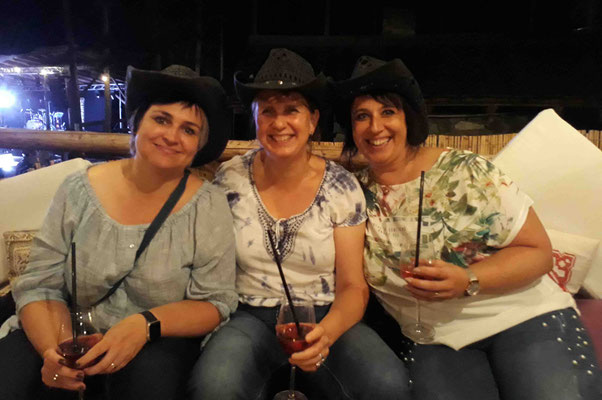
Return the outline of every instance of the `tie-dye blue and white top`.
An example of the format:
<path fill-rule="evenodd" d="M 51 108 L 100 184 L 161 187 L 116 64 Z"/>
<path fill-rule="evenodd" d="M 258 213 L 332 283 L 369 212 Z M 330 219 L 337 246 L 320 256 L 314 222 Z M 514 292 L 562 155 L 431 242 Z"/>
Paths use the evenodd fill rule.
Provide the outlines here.
<path fill-rule="evenodd" d="M 366 215 L 364 195 L 357 180 L 352 174 L 336 163 L 327 160 L 324 174 L 314 200 L 305 211 L 285 219 L 276 219 L 271 216 L 260 198 L 253 177 L 253 162 L 258 150 L 252 150 L 241 156 L 237 156 L 222 164 L 216 174 L 214 182 L 225 191 L 234 219 L 236 246 L 237 273 L 236 284 L 240 302 L 255 306 L 271 307 L 279 304 L 284 295 L 283 287 L 267 232 L 271 231 L 277 247 L 288 286 L 293 294 L 310 296 L 316 305 L 332 304 L 335 294 L 335 247 L 333 233 L 335 227 L 355 226 L 365 221 Z"/>

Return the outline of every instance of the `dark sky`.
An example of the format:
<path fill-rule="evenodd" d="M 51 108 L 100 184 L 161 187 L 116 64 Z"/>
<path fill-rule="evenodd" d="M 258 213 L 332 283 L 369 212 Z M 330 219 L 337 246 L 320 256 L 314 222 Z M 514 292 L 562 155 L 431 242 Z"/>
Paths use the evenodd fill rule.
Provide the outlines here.
<path fill-rule="evenodd" d="M 116 71 L 124 71 L 128 63 L 143 68 L 179 63 L 194 66 L 197 38 L 201 38 L 202 70 L 221 79 L 226 87 L 231 86 L 231 74 L 238 69 L 257 69 L 271 47 L 284 46 L 300 52 L 318 69 L 338 79 L 347 78 L 358 55 L 369 54 L 383 58 L 401 57 L 416 75 L 427 96 L 445 96 L 463 93 L 472 96 L 571 96 L 600 97 L 602 86 L 599 70 L 602 58 L 600 0 L 583 0 L 564 2 L 551 2 L 546 0 L 468 1 L 445 2 L 429 1 L 374 0 L 367 2 L 331 0 L 328 12 L 324 0 L 257 0 L 256 20 L 253 16 L 253 1 L 160 0 L 70 0 L 76 44 L 81 48 L 101 51 L 108 46 L 111 52 L 110 65 Z M 63 0 L 0 0 L 2 20 L 0 24 L 0 55 L 26 53 L 38 47 L 66 44 Z M 344 38 L 371 37 L 368 42 L 341 41 L 327 47 L 307 36 L 324 34 L 327 14 L 330 37 L 337 39 Z M 108 12 L 109 36 L 103 37 L 103 4 Z M 258 36 L 250 36 L 255 25 Z"/>

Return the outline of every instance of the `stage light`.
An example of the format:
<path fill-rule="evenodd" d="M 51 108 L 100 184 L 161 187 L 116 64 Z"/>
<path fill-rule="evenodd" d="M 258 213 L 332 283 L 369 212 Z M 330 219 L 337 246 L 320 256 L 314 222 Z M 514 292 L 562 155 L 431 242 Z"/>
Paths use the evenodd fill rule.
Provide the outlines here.
<path fill-rule="evenodd" d="M 102 74 L 101 76 L 101 80 L 106 83 L 107 81 L 108 83 L 109 78 L 106 74 Z"/>
<path fill-rule="evenodd" d="M 4 172 L 9 173 L 11 172 L 18 163 L 14 158 L 12 154 L 4 153 L 6 154 L 0 154 L 0 167 Z"/>
<path fill-rule="evenodd" d="M 0 108 L 8 108 L 13 106 L 16 100 L 14 94 L 7 90 L 0 90 Z"/>

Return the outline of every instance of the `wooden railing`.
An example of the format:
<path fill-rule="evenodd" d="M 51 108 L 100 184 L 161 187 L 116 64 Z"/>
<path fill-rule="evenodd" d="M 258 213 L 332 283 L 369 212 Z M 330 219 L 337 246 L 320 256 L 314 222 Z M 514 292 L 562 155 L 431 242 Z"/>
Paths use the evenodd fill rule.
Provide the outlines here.
<path fill-rule="evenodd" d="M 72 131 L 45 131 L 7 128 L 1 128 L 0 133 L 0 148 L 12 148 L 26 150 L 48 150 L 58 152 L 76 152 L 90 154 L 103 155 L 108 158 L 119 158 L 129 155 L 129 148 L 130 136 L 126 134 Z M 426 146 L 437 147 L 450 147 L 469 150 L 487 156 L 494 156 L 515 137 L 515 133 L 508 134 L 498 134 L 467 136 L 430 135 L 426 142 Z M 338 160 L 342 149 L 342 142 L 313 142 L 312 151 L 316 154 L 332 160 Z M 231 140 L 219 161 L 228 160 L 235 155 L 243 154 L 249 150 L 258 147 L 257 141 L 247 141 Z M 602 131 L 597 130 L 579 131 L 597 147 L 602 149 Z"/>

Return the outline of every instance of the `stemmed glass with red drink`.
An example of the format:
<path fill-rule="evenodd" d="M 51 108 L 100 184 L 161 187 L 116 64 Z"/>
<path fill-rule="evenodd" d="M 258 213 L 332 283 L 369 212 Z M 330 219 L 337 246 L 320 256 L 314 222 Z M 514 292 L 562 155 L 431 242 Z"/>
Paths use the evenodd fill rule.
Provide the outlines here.
<path fill-rule="evenodd" d="M 292 298 L 293 307 L 292 309 L 286 297 L 282 302 L 280 308 L 275 329 L 277 337 L 283 349 L 289 356 L 296 352 L 303 351 L 311 345 L 305 340 L 305 336 L 314 328 L 316 323 L 315 318 L 314 306 L 311 299 L 306 299 Z M 307 400 L 306 396 L 300 392 L 294 389 L 296 366 L 292 364 L 290 374 L 289 389 L 278 393 L 273 400 L 286 400 L 290 399 L 301 400 Z"/>
<path fill-rule="evenodd" d="M 66 361 L 65 365 L 70 368 L 76 368 L 76 364 L 77 360 L 87 353 L 90 349 L 102 339 L 102 334 L 98 332 L 93 323 L 93 318 L 90 310 L 82 310 L 70 313 L 70 318 L 64 320 L 61 324 L 59 334 L 59 345 L 60 353 Z M 101 357 L 84 366 L 80 366 L 81 369 L 93 365 L 99 361 Z M 83 391 L 79 391 L 79 399 L 83 400 Z"/>
<path fill-rule="evenodd" d="M 419 299 L 415 299 L 416 303 L 416 321 L 412 323 L 407 323 L 402 325 L 402 333 L 407 337 L 417 343 L 424 344 L 432 342 L 435 336 L 435 328 L 429 324 L 425 323 L 421 320 L 421 307 Z M 415 274 L 413 270 L 417 265 L 415 257 L 415 252 L 412 252 L 412 258 L 401 262 L 400 267 L 401 276 L 405 279 L 409 278 L 422 279 L 429 279 L 423 276 Z M 419 244 L 420 248 L 419 255 L 419 259 L 434 260 L 434 254 L 432 248 L 432 244 L 424 243 L 425 242 Z"/>

